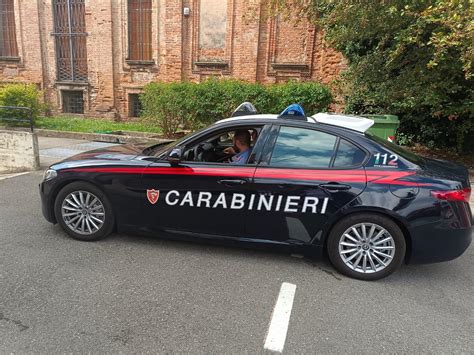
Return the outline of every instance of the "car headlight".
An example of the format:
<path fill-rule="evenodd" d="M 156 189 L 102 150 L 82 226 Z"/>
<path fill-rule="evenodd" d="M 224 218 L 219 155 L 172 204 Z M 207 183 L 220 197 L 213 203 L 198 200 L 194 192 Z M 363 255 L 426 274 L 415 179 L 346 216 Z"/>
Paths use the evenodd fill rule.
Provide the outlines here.
<path fill-rule="evenodd" d="M 47 169 L 44 173 L 43 177 L 43 181 L 47 181 L 52 179 L 56 177 L 57 175 L 57 171 L 53 169 Z"/>

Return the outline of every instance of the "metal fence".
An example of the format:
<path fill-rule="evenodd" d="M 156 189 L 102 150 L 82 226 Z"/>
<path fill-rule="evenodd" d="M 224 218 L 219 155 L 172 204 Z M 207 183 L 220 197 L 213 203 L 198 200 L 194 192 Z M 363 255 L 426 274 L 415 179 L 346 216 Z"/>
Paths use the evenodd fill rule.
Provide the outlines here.
<path fill-rule="evenodd" d="M 31 109 L 27 107 L 9 106 L 0 106 L 0 122 L 6 121 L 9 122 L 28 122 L 31 132 L 33 132 L 34 128 L 33 113 Z"/>

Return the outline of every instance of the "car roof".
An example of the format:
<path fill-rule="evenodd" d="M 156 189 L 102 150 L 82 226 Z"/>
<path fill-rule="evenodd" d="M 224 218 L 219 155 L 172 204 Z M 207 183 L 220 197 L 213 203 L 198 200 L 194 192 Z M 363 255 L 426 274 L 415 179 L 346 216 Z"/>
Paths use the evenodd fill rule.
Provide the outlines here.
<path fill-rule="evenodd" d="M 302 119 L 283 118 L 275 114 L 260 114 L 239 116 L 222 119 L 214 123 L 214 125 L 231 122 L 244 122 L 248 120 L 273 120 L 283 122 L 294 122 L 309 123 L 321 126 L 336 128 L 341 128 L 341 129 L 359 133 L 364 133 L 374 124 L 373 120 L 363 117 L 358 116 L 322 113 L 318 113 L 310 117 L 305 117 Z"/>

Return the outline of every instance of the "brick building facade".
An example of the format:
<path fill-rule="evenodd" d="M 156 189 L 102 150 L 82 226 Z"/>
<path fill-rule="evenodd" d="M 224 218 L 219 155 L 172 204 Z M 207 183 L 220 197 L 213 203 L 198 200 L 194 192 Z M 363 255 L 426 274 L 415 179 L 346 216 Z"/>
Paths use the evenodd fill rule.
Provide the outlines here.
<path fill-rule="evenodd" d="M 200 81 L 210 76 L 231 77 L 253 82 L 272 83 L 293 79 L 329 82 L 337 76 L 344 62 L 340 54 L 324 46 L 320 32 L 304 21 L 290 21 L 268 16 L 260 0 L 0 0 L 0 82 L 27 82 L 36 84 L 45 92 L 45 99 L 51 106 L 53 113 L 83 113 L 90 116 L 101 116 L 110 118 L 135 116 L 139 108 L 137 96 L 148 82 L 189 80 Z"/>

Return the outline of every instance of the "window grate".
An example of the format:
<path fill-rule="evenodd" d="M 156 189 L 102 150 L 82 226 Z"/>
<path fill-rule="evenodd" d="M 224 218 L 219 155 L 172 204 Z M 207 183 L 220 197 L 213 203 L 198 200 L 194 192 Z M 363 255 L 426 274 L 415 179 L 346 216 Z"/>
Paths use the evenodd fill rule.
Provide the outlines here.
<path fill-rule="evenodd" d="M 83 91 L 69 90 L 61 90 L 62 98 L 62 108 L 64 113 L 68 113 L 83 114 L 84 112 L 84 104 Z"/>
<path fill-rule="evenodd" d="M 152 61 L 152 0 L 128 0 L 128 41 L 129 47 L 128 60 L 145 61 Z"/>
<path fill-rule="evenodd" d="M 14 13 L 14 0 L 0 0 L 0 57 L 18 57 L 18 50 L 16 38 L 15 20 Z"/>
<path fill-rule="evenodd" d="M 87 81 L 87 57 L 86 46 L 85 9 L 84 0 L 53 0 L 54 28 L 54 32 L 56 52 L 57 75 L 58 81 L 75 81 L 82 82 Z"/>
<path fill-rule="evenodd" d="M 142 109 L 142 105 L 139 96 L 139 94 L 129 94 L 129 116 L 132 117 L 139 117 L 141 113 Z"/>

